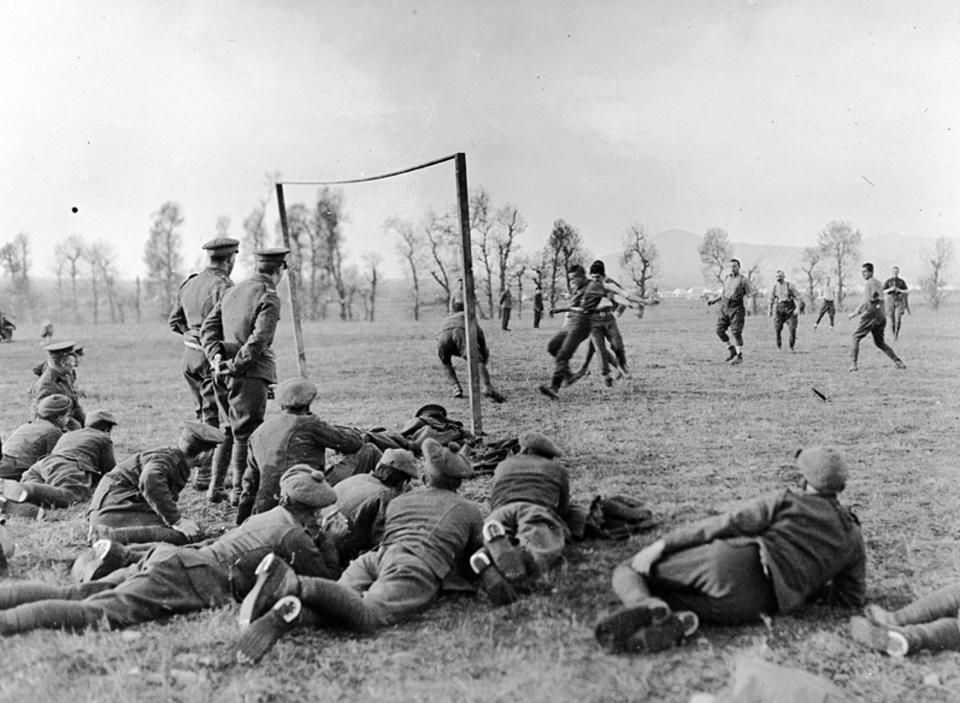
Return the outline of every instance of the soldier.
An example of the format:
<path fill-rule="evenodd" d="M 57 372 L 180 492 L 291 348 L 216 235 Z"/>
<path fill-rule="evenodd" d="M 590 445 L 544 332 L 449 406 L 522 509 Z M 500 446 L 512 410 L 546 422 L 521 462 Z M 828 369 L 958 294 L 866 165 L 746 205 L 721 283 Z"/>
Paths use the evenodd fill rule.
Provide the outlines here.
<path fill-rule="evenodd" d="M 20 482 L 2 480 L 3 508 L 7 514 L 28 517 L 37 516 L 37 506 L 62 508 L 88 499 L 103 475 L 116 466 L 113 443 L 110 434 L 117 421 L 111 412 L 100 410 L 90 413 L 86 427 L 67 432 L 59 439 L 51 453 L 34 464 L 23 474 Z"/>
<path fill-rule="evenodd" d="M 795 350 L 796 337 L 798 321 L 800 294 L 793 284 L 785 281 L 785 273 L 779 269 L 776 273 L 776 282 L 771 290 L 769 304 L 769 315 L 774 317 L 774 325 L 777 348 L 782 350 L 782 330 L 785 323 L 788 327 L 789 333 L 789 347 L 791 351 Z"/>
<path fill-rule="evenodd" d="M 18 427 L 7 439 L 0 461 L 0 478 L 16 480 L 37 461 L 51 453 L 57 442 L 63 434 L 68 418 L 68 414 L 74 405 L 68 397 L 57 393 L 46 397 L 38 403 L 36 414 L 33 420 Z"/>
<path fill-rule="evenodd" d="M 84 347 L 81 343 L 74 342 L 72 352 L 75 358 L 75 363 L 71 371 L 74 383 L 76 386 L 77 372 L 77 368 L 84 355 Z M 48 365 L 47 359 L 44 359 L 32 368 L 34 375 L 38 376 L 42 376 Z M 78 390 L 78 395 L 83 396 L 84 394 Z"/>
<path fill-rule="evenodd" d="M 864 300 L 854 312 L 849 315 L 849 320 L 860 315 L 860 323 L 853 335 L 851 371 L 858 371 L 858 364 L 859 346 L 862 339 L 870 334 L 874 340 L 875 346 L 886 354 L 894 363 L 897 368 L 903 370 L 906 366 L 890 346 L 885 343 L 884 336 L 884 329 L 886 325 L 883 296 L 883 288 L 874 276 L 874 267 L 872 263 L 868 262 L 863 264 L 861 271 L 863 277 L 866 282 L 864 288 Z"/>
<path fill-rule="evenodd" d="M 295 464 L 306 464 L 319 471 L 326 473 L 328 484 L 333 485 L 350 474 L 370 472 L 382 454 L 373 444 L 365 443 L 361 430 L 328 424 L 310 412 L 310 406 L 317 393 L 316 385 L 306 379 L 294 378 L 286 380 L 277 387 L 277 399 L 281 406 L 281 414 L 270 417 L 254 431 L 250 438 L 247 463 L 243 477 L 236 523 L 241 524 L 249 515 L 264 512 L 275 506 L 279 499 L 279 481 L 286 471 Z M 342 463 L 327 470 L 325 456 L 328 448 L 349 456 Z"/>
<path fill-rule="evenodd" d="M 669 648 L 697 630 L 700 619 L 726 624 L 750 622 L 775 613 L 792 613 L 828 585 L 830 604 L 849 606 L 861 605 L 865 595 L 866 554 L 858 519 L 836 497 L 845 487 L 849 468 L 840 453 L 833 447 L 810 447 L 799 452 L 795 462 L 803 478 L 803 492 L 783 490 L 747 502 L 736 510 L 675 529 L 615 568 L 612 587 L 624 606 L 598 622 L 595 635 L 600 643 L 611 651 L 656 651 Z"/>
<path fill-rule="evenodd" d="M 756 295 L 748 279 L 740 274 L 741 265 L 739 259 L 731 258 L 730 263 L 731 273 L 724 279 L 721 294 L 708 301 L 708 306 L 721 302 L 716 328 L 716 332 L 721 341 L 728 345 L 728 355 L 726 361 L 734 365 L 742 364 L 743 360 L 743 340 L 742 333 L 746 315 L 745 298 Z M 730 344 L 730 338 L 727 333 L 728 328 L 733 337 L 733 344 Z"/>
<path fill-rule="evenodd" d="M 227 290 L 201 325 L 202 345 L 215 377 L 226 378 L 228 387 L 228 407 L 220 406 L 221 413 L 229 419 L 230 430 L 226 432 L 226 439 L 214 454 L 211 480 L 207 498 L 215 504 L 227 497 L 223 485 L 228 465 L 233 479 L 232 505 L 239 504 L 242 477 L 246 467 L 249 437 L 264 419 L 269 386 L 277 381 L 275 356 L 271 347 L 280 314 L 280 300 L 276 290 L 286 268 L 287 248 L 275 248 L 256 252 L 257 272 L 254 276 Z"/>
<path fill-rule="evenodd" d="M 75 354 L 75 341 L 66 341 L 48 345 L 44 347 L 48 355 L 47 365 L 33 385 L 31 391 L 34 413 L 40 400 L 52 394 L 58 394 L 66 396 L 74 403 L 70 413 L 71 419 L 68 425 L 69 430 L 77 429 L 84 426 L 85 414 L 79 403 L 79 396 L 76 386 L 76 374 L 77 358 Z"/>
<path fill-rule="evenodd" d="M 899 277 L 899 268 L 895 265 L 892 269 L 892 276 L 884 282 L 883 288 L 887 298 L 889 315 L 894 341 L 898 340 L 903 313 L 907 308 L 908 287 L 905 281 Z"/>
<path fill-rule="evenodd" d="M 570 531 L 565 521 L 569 508 L 569 478 L 567 470 L 557 458 L 562 454 L 551 440 L 539 433 L 531 432 L 520 437 L 520 453 L 507 458 L 496 467 L 490 490 L 491 511 L 484 522 L 483 531 L 485 546 L 471 557 L 471 566 L 480 576 L 492 601 L 499 605 L 516 601 L 518 588 L 552 588 L 563 561 L 563 553 Z"/>
<path fill-rule="evenodd" d="M 850 622 L 850 634 L 854 640 L 871 648 L 894 657 L 903 657 L 921 650 L 940 651 L 960 651 L 960 624 L 957 619 L 960 606 L 960 584 L 953 583 L 921 597 L 894 611 L 889 611 L 876 604 L 866 606 L 866 617 L 853 617 Z"/>
<path fill-rule="evenodd" d="M 466 359 L 467 351 L 463 302 L 457 301 L 452 304 L 453 312 L 446 317 L 437 336 L 438 355 L 447 377 L 453 386 L 453 398 L 462 398 L 464 393 L 452 364 L 452 360 L 454 356 Z M 487 366 L 489 359 L 489 352 L 483 331 L 477 324 L 476 328 L 480 378 L 483 388 L 483 395 L 498 403 L 505 402 L 506 398 L 493 387 Z"/>
<path fill-rule="evenodd" d="M 505 331 L 509 331 L 509 322 L 511 314 L 513 298 L 510 288 L 507 285 L 501 293 L 499 299 L 499 303 L 501 315 L 501 328 Z"/>
<path fill-rule="evenodd" d="M 76 631 L 95 627 L 105 622 L 109 628 L 116 629 L 173 615 L 224 606 L 246 593 L 255 582 L 255 567 L 266 554 L 275 554 L 287 562 L 296 574 L 313 577 L 335 578 L 339 573 L 335 552 L 323 540 L 317 526 L 321 510 L 335 501 L 336 496 L 317 471 L 298 466 L 290 469 L 281 481 L 282 502 L 279 507 L 254 517 L 226 534 L 199 547 L 179 547 L 164 544 L 156 545 L 138 562 L 92 582 L 68 586 L 59 586 L 38 582 L 19 582 L 0 586 L 0 635 L 10 635 L 43 628 Z M 94 546 L 104 559 L 120 553 L 116 558 L 121 564 L 129 557 L 125 549 L 115 550 L 109 541 L 105 540 Z"/>
<path fill-rule="evenodd" d="M 245 631 L 238 643 L 238 661 L 252 664 L 260 659 L 284 633 L 297 624 L 333 625 L 365 633 L 403 620 L 431 605 L 444 592 L 472 591 L 466 557 L 482 545 L 480 506 L 456 493 L 463 479 L 473 474 L 466 459 L 429 438 L 423 443 L 425 486 L 396 497 L 388 506 L 383 540 L 378 550 L 367 552 L 351 563 L 337 582 L 322 578 L 298 578 L 281 559 L 268 555 L 258 568 L 258 580 L 241 605 L 239 620 Z"/>
<path fill-rule="evenodd" d="M 814 330 L 816 330 L 825 314 L 829 315 L 830 330 L 833 330 L 836 310 L 835 305 L 836 292 L 835 287 L 831 285 L 831 281 L 828 277 L 821 292 L 822 304 L 821 308 L 814 326 Z"/>
<path fill-rule="evenodd" d="M 358 474 L 348 477 L 333 487 L 337 497 L 337 509 L 347 520 L 347 532 L 337 541 L 341 564 L 347 564 L 361 554 L 379 545 L 383 535 L 387 508 L 392 500 L 404 492 L 411 481 L 418 477 L 418 469 L 416 460 L 410 451 L 402 449 L 387 449 L 371 473 Z"/>
<path fill-rule="evenodd" d="M 535 329 L 539 329 L 541 320 L 542 320 L 544 309 L 543 295 L 541 286 L 538 282 L 536 286 L 533 298 L 533 326 Z"/>
<path fill-rule="evenodd" d="M 207 424 L 199 422 L 189 422 L 184 425 L 176 445 L 171 447 L 160 447 L 137 453 L 123 461 L 103 477 L 96 489 L 87 512 L 91 534 L 123 543 L 162 542 L 184 544 L 201 539 L 201 531 L 196 522 L 182 515 L 177 504 L 180 493 L 189 480 L 191 469 L 200 462 L 204 455 L 225 439 L 223 433 Z"/>
<path fill-rule="evenodd" d="M 197 420 L 216 428 L 220 428 L 219 407 L 227 405 L 226 397 L 227 389 L 221 382 L 215 384 L 209 363 L 203 351 L 200 338 L 200 329 L 203 321 L 222 297 L 224 292 L 233 285 L 230 275 L 234 267 L 240 242 L 231 238 L 216 238 L 203 244 L 202 248 L 208 252 L 209 264 L 202 272 L 192 274 L 181 284 L 174 309 L 170 313 L 168 323 L 172 331 L 183 336 L 184 350 L 181 370 L 194 399 L 194 411 Z M 208 490 L 210 478 L 210 466 L 204 463 L 198 470 L 194 484 L 197 490 Z M 217 395 L 222 398 L 218 404 Z"/>

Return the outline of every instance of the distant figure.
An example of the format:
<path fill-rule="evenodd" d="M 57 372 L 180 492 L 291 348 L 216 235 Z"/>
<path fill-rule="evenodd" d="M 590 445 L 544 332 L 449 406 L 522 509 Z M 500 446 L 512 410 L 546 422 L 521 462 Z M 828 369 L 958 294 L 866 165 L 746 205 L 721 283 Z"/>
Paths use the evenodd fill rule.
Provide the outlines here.
<path fill-rule="evenodd" d="M 782 330 L 785 323 L 788 327 L 789 333 L 789 349 L 794 352 L 798 322 L 797 316 L 799 312 L 798 303 L 801 299 L 799 292 L 793 284 L 785 281 L 785 273 L 779 269 L 776 273 L 776 282 L 772 288 L 769 303 L 769 315 L 774 317 L 774 325 L 777 349 L 782 349 Z"/>
<path fill-rule="evenodd" d="M 541 287 L 537 284 L 533 299 L 533 326 L 535 329 L 539 329 L 544 310 L 543 296 Z"/>
<path fill-rule="evenodd" d="M 501 312 L 501 326 L 503 331 L 509 331 L 509 323 L 511 312 L 513 299 L 511 290 L 508 285 L 503 291 L 500 296 L 499 301 Z"/>
<path fill-rule="evenodd" d="M 45 342 L 53 338 L 54 331 L 53 323 L 49 320 L 45 320 L 42 324 L 41 328 L 40 339 Z"/>
<path fill-rule="evenodd" d="M 883 288 L 887 298 L 887 312 L 889 317 L 895 342 L 898 340 L 901 324 L 901 320 L 904 312 L 907 308 L 907 293 L 908 287 L 905 281 L 899 277 L 899 268 L 895 266 L 892 269 L 892 276 L 885 281 Z"/>
<path fill-rule="evenodd" d="M 907 368 L 891 347 L 884 342 L 884 330 L 886 323 L 883 298 L 884 289 L 874 276 L 874 265 L 868 262 L 863 264 L 861 272 L 866 282 L 864 289 L 864 302 L 849 316 L 850 320 L 859 315 L 860 323 L 853 335 L 852 358 L 852 364 L 850 371 L 858 371 L 858 357 L 860 341 L 868 334 L 872 335 L 875 345 L 890 358 L 898 369 Z"/>
<path fill-rule="evenodd" d="M 825 314 L 829 314 L 829 322 L 831 331 L 834 327 L 836 310 L 835 306 L 836 292 L 835 288 L 831 283 L 830 278 L 827 278 L 824 286 L 821 291 L 822 305 L 814 327 L 815 332 Z"/>
<path fill-rule="evenodd" d="M 741 265 L 739 260 L 735 258 L 730 258 L 730 274 L 724 279 L 721 293 L 708 301 L 708 305 L 721 304 L 716 327 L 716 333 L 722 342 L 728 345 L 729 352 L 726 361 L 734 365 L 741 364 L 743 360 L 743 339 L 742 334 L 746 313 L 745 298 L 754 296 L 754 291 L 748 279 L 740 273 Z M 734 339 L 732 345 L 727 332 L 728 328 Z"/>
<path fill-rule="evenodd" d="M 16 325 L 0 310 L 0 342 L 9 341 L 12 337 L 13 332 L 16 328 Z"/>

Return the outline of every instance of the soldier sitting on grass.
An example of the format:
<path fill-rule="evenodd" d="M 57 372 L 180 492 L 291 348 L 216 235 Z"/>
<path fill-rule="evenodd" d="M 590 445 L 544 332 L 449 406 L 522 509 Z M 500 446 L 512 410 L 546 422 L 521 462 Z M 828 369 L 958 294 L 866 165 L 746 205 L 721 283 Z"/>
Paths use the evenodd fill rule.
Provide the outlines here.
<path fill-rule="evenodd" d="M 269 554 L 257 569 L 259 580 L 241 604 L 239 621 L 244 632 L 238 643 L 238 661 L 252 664 L 260 660 L 283 634 L 298 624 L 344 627 L 357 632 L 367 632 L 399 622 L 429 607 L 443 592 L 473 592 L 466 558 L 482 545 L 482 519 L 479 505 L 456 494 L 463 478 L 472 476 L 472 469 L 463 457 L 429 438 L 423 444 L 425 486 L 395 498 L 388 506 L 383 540 L 378 551 L 369 551 L 351 563 L 339 580 L 300 577 L 281 559 Z"/>
<path fill-rule="evenodd" d="M 120 566 L 130 557 L 127 549 L 102 539 L 93 546 L 101 563 L 91 563 L 92 571 L 108 575 L 79 585 L 58 586 L 40 582 L 19 582 L 0 585 L 0 635 L 11 635 L 44 628 L 77 631 L 106 624 L 112 630 L 173 615 L 221 607 L 244 595 L 255 582 L 255 569 L 265 554 L 277 554 L 297 575 L 334 578 L 340 573 L 335 552 L 323 539 L 318 526 L 322 509 L 334 503 L 337 498 L 320 473 L 303 465 L 292 467 L 281 480 L 281 506 L 256 516 L 221 537 L 197 547 L 178 547 L 166 544 L 155 545 L 138 562 L 111 572 L 111 566 Z"/>
<path fill-rule="evenodd" d="M 34 419 L 18 427 L 8 438 L 2 449 L 2 458 L 0 458 L 0 478 L 18 480 L 34 463 L 51 453 L 64 431 L 73 403 L 67 396 L 54 394 L 44 398 L 38 404 Z"/>
<path fill-rule="evenodd" d="M 223 432 L 205 423 L 193 421 L 185 423 L 175 446 L 159 447 L 138 453 L 126 459 L 103 477 L 94 493 L 88 512 L 91 535 L 124 543 L 167 542 L 180 545 L 197 540 L 201 537 L 200 527 L 196 522 L 182 515 L 177 504 L 181 492 L 190 479 L 191 470 L 200 464 L 205 455 L 224 440 Z"/>
<path fill-rule="evenodd" d="M 72 341 L 49 344 L 44 348 L 48 355 L 46 366 L 31 388 L 30 393 L 33 399 L 34 410 L 42 399 L 50 395 L 57 394 L 64 395 L 71 399 L 73 406 L 70 412 L 71 418 L 68 424 L 68 429 L 78 429 L 85 425 L 86 415 L 79 402 L 79 393 L 76 386 L 76 368 L 77 364 L 76 343 Z"/>
<path fill-rule="evenodd" d="M 848 473 L 846 462 L 835 448 L 818 446 L 799 451 L 795 462 L 803 477 L 802 493 L 786 489 L 751 501 L 736 510 L 673 530 L 614 569 L 612 587 L 624 606 L 598 622 L 595 635 L 608 651 L 657 651 L 671 647 L 696 631 L 700 620 L 729 624 L 754 621 L 766 615 L 791 613 L 824 588 L 830 603 L 847 606 L 862 605 L 865 593 L 865 550 L 858 519 L 850 510 L 839 503 L 837 496 L 845 487 Z"/>
<path fill-rule="evenodd" d="M 542 434 L 532 432 L 519 437 L 520 453 L 509 457 L 500 463 L 495 470 L 490 491 L 491 512 L 485 521 L 483 531 L 485 546 L 471 557 L 471 566 L 480 576 L 490 599 L 497 605 L 508 604 L 517 600 L 517 590 L 552 588 L 563 561 L 563 554 L 570 532 L 565 520 L 569 507 L 569 478 L 567 470 L 557 458 L 562 454 L 555 444 Z"/>
<path fill-rule="evenodd" d="M 26 471 L 19 482 L 4 479 L 0 480 L 0 495 L 3 499 L 2 511 L 11 516 L 36 517 L 40 508 L 63 508 L 89 499 L 102 476 L 116 466 L 113 443 L 110 434 L 117 421 L 111 412 L 97 409 L 89 415 L 86 427 L 68 432 L 61 436 L 50 455 L 39 460 Z"/>

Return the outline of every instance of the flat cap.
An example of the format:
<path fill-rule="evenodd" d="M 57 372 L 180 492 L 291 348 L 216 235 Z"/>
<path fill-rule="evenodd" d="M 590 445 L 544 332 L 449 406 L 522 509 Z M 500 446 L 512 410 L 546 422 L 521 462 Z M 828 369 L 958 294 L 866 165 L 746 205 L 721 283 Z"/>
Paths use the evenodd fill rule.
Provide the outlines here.
<path fill-rule="evenodd" d="M 51 354 L 73 353 L 76 342 L 72 341 L 63 341 L 45 345 L 44 350 Z"/>
<path fill-rule="evenodd" d="M 283 247 L 273 247 L 255 252 L 255 256 L 260 264 L 274 264 L 278 266 L 282 265 L 286 267 L 286 256 L 290 253 L 290 249 Z"/>
<path fill-rule="evenodd" d="M 207 250 L 211 255 L 218 254 L 227 254 L 239 251 L 239 241 L 232 238 L 222 237 L 218 237 L 208 241 L 202 245 L 202 249 Z"/>
<path fill-rule="evenodd" d="M 97 409 L 88 414 L 85 419 L 85 426 L 91 426 L 97 422 L 113 425 L 117 425 L 118 421 L 113 413 L 107 410 Z"/>
<path fill-rule="evenodd" d="M 796 459 L 796 465 L 810 486 L 823 493 L 839 493 L 844 490 L 849 472 L 848 465 L 837 448 L 830 446 L 814 446 L 801 450 Z"/>
<path fill-rule="evenodd" d="M 427 471 L 433 475 L 460 478 L 467 478 L 472 477 L 474 473 L 468 461 L 461 455 L 452 451 L 433 438 L 426 438 L 421 445 Z"/>
<path fill-rule="evenodd" d="M 225 440 L 224 432 L 205 423 L 194 421 L 189 421 L 184 423 L 181 437 L 182 436 L 190 442 L 214 446 L 221 443 Z"/>
<path fill-rule="evenodd" d="M 418 474 L 417 462 L 413 454 L 409 450 L 393 448 L 390 448 L 385 450 L 377 465 L 378 467 L 382 466 L 392 468 L 405 474 L 413 478 L 417 478 Z"/>
<path fill-rule="evenodd" d="M 72 408 L 73 404 L 72 400 L 67 396 L 60 394 L 52 394 L 42 399 L 38 404 L 36 414 L 40 417 L 47 419 L 52 419 L 60 416 L 66 413 Z"/>
<path fill-rule="evenodd" d="M 416 411 L 415 417 L 423 417 L 421 416 L 434 417 L 444 419 L 447 417 L 447 411 L 445 407 L 441 405 L 432 403 L 423 406 Z"/>
<path fill-rule="evenodd" d="M 315 508 L 323 508 L 336 503 L 337 497 L 334 491 L 325 480 L 324 473 L 306 464 L 296 464 L 288 469 L 280 479 L 280 490 L 281 496 L 285 496 L 290 500 Z"/>
<path fill-rule="evenodd" d="M 285 380 L 278 385 L 276 391 L 276 397 L 282 407 L 299 407 L 308 406 L 313 400 L 318 392 L 317 387 L 307 379 L 296 377 Z"/>
<path fill-rule="evenodd" d="M 553 441 L 541 433 L 535 432 L 527 432 L 519 438 L 519 444 L 522 451 L 550 459 L 562 456 L 562 452 Z"/>

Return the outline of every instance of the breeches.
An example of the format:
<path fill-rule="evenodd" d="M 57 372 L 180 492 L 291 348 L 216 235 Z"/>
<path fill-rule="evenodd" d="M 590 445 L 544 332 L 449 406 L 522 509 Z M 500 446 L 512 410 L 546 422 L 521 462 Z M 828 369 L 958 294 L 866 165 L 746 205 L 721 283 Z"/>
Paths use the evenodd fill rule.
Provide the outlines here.
<path fill-rule="evenodd" d="M 227 405 L 226 389 L 218 384 L 214 384 L 209 363 L 201 351 L 186 347 L 184 351 L 182 367 L 184 377 L 190 389 L 195 401 L 195 412 L 198 420 L 215 427 L 220 427 L 220 415 L 219 410 L 220 404 Z M 220 402 L 217 397 L 218 392 L 224 396 Z"/>
<path fill-rule="evenodd" d="M 443 330 L 438 337 L 438 356 L 443 366 L 450 366 L 453 357 L 467 358 L 467 347 L 465 333 L 461 327 L 456 329 Z M 483 331 L 477 327 L 477 341 L 479 361 L 484 364 L 488 363 L 489 357 L 489 352 Z"/>
<path fill-rule="evenodd" d="M 540 573 L 544 573 L 561 559 L 566 544 L 567 528 L 554 511 L 534 503 L 522 502 L 514 502 L 499 507 L 491 512 L 486 520 L 496 520 L 502 523 L 509 534 L 515 537 L 521 547 L 531 555 Z"/>
<path fill-rule="evenodd" d="M 702 619 L 720 623 L 734 623 L 755 621 L 763 614 L 776 613 L 777 605 L 772 584 L 764 573 L 758 547 L 754 542 L 716 540 L 708 544 L 687 549 L 668 555 L 654 565 L 648 582 L 651 592 L 664 600 L 675 610 L 694 610 Z"/>
<path fill-rule="evenodd" d="M 229 382 L 229 388 L 226 395 L 228 407 L 222 409 L 229 422 L 235 438 L 245 441 L 263 421 L 265 414 L 267 402 L 268 383 L 267 379 L 248 377 L 232 377 Z"/>
<path fill-rule="evenodd" d="M 362 604 L 380 626 L 390 625 L 426 608 L 437 598 L 440 592 L 440 582 L 424 561 L 404 549 L 396 547 L 389 547 L 365 553 L 351 563 L 339 578 L 338 583 L 362 594 Z"/>
<path fill-rule="evenodd" d="M 868 335 L 872 335 L 874 343 L 878 348 L 883 349 L 886 347 L 884 336 L 886 321 L 882 310 L 878 311 L 873 311 L 868 315 L 862 317 L 857 329 L 853 334 L 854 345 L 858 346 L 861 340 Z"/>
<path fill-rule="evenodd" d="M 716 332 L 719 338 L 724 342 L 728 342 L 729 338 L 727 334 L 728 329 L 733 336 L 734 342 L 739 345 L 743 345 L 742 335 L 745 319 L 745 307 L 742 306 L 733 308 L 723 308 L 719 314 L 716 326 Z"/>

